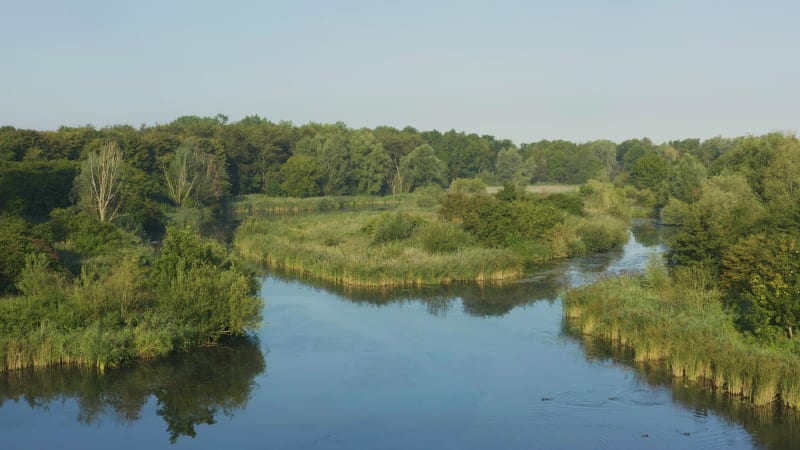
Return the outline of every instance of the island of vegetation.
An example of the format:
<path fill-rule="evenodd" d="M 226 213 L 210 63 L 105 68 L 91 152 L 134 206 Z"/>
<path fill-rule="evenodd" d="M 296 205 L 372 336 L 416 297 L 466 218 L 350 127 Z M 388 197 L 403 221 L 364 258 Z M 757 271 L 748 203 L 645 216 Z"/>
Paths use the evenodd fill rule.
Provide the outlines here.
<path fill-rule="evenodd" d="M 352 129 L 340 123 L 296 125 L 250 116 L 232 124 L 220 114 L 212 118 L 186 116 L 161 126 L 63 127 L 53 132 L 0 127 L 0 370 L 67 364 L 101 369 L 217 343 L 230 336 L 247 335 L 260 325 L 262 305 L 256 279 L 246 262 L 256 262 L 345 286 L 381 287 L 451 283 L 457 281 L 502 282 L 520 277 L 542 262 L 613 248 L 627 240 L 627 220 L 633 216 L 653 216 L 675 228 L 664 262 L 656 259 L 646 273 L 607 279 L 565 294 L 565 322 L 573 329 L 635 350 L 637 360 L 667 363 L 675 376 L 697 381 L 756 405 L 798 406 L 800 297 L 798 233 L 800 226 L 800 145 L 795 135 L 780 133 L 735 138 L 685 139 L 656 144 L 645 138 L 615 142 L 542 141 L 518 145 L 487 135 L 391 128 Z"/>

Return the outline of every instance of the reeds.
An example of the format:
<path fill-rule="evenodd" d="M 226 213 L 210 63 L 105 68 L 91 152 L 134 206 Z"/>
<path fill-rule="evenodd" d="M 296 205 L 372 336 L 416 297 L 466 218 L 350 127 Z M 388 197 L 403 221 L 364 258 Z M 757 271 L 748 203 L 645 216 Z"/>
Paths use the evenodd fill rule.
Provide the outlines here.
<path fill-rule="evenodd" d="M 338 211 L 378 210 L 393 209 L 406 205 L 412 205 L 418 202 L 420 195 L 410 194 L 401 194 L 389 196 L 339 196 L 300 198 L 280 197 L 273 197 L 260 194 L 253 194 L 236 198 L 229 203 L 229 211 L 233 217 L 244 218 L 252 216 L 287 215 L 306 213 Z"/>
<path fill-rule="evenodd" d="M 406 240 L 375 244 L 371 235 L 363 227 L 381 213 L 360 211 L 344 213 L 338 212 L 321 215 L 309 215 L 269 219 L 253 217 L 244 222 L 237 232 L 234 244 L 241 255 L 251 261 L 287 271 L 338 284 L 367 287 L 381 287 L 437 284 L 461 281 L 497 282 L 519 278 L 523 274 L 524 265 L 522 260 L 513 250 L 483 248 L 475 245 L 448 252 L 433 252 L 426 250 L 423 242 L 414 237 Z M 432 222 L 437 220 L 433 213 L 419 212 Z"/>
<path fill-rule="evenodd" d="M 564 299 L 565 324 L 573 330 L 611 341 L 615 345 L 623 345 L 633 349 L 635 361 L 666 363 L 674 377 L 697 383 L 742 399 L 755 406 L 780 404 L 791 409 L 800 407 L 800 358 L 796 353 L 780 347 L 765 347 L 745 338 L 734 329 L 730 318 L 723 310 L 715 292 L 672 282 L 657 289 L 642 276 L 627 275 L 607 279 L 592 285 L 569 291 Z"/>

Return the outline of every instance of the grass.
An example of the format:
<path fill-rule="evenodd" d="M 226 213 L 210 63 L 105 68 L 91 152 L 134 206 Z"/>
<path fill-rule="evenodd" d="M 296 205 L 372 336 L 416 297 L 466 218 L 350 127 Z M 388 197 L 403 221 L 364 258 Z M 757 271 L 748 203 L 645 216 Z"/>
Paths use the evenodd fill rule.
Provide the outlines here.
<path fill-rule="evenodd" d="M 778 404 L 795 409 L 800 407 L 800 359 L 797 353 L 782 347 L 766 347 L 747 339 L 734 329 L 731 319 L 722 308 L 717 292 L 680 284 L 652 273 L 644 276 L 622 276 L 607 279 L 592 285 L 569 291 L 564 298 L 565 323 L 573 331 L 607 340 L 616 345 L 632 349 L 637 362 L 665 362 L 674 377 L 701 384 L 734 397 L 740 398 L 756 406 Z"/>
<path fill-rule="evenodd" d="M 336 196 L 303 198 L 273 197 L 261 194 L 253 194 L 232 199 L 228 205 L 230 214 L 234 218 L 244 218 L 252 216 L 291 214 L 319 212 L 365 210 L 392 209 L 405 205 L 413 205 L 420 200 L 421 196 L 413 194 L 402 194 L 382 197 L 378 196 Z"/>
<path fill-rule="evenodd" d="M 531 193 L 544 195 L 558 193 L 569 193 L 578 192 L 579 185 L 569 185 L 547 184 L 545 185 L 530 185 L 526 186 L 526 191 Z M 503 186 L 489 186 L 486 190 L 487 193 L 494 194 L 501 190 Z"/>
<path fill-rule="evenodd" d="M 437 214 L 441 191 L 425 192 L 385 197 L 325 198 L 297 199 L 250 196 L 237 202 L 239 211 L 245 204 L 252 211 L 235 233 L 234 244 L 240 254 L 251 262 L 312 278 L 337 284 L 362 287 L 382 287 L 443 284 L 460 281 L 501 282 L 520 278 L 531 264 L 539 264 L 576 255 L 608 250 L 624 243 L 628 237 L 626 222 L 599 208 L 589 216 L 578 216 L 561 212 L 565 218 L 562 222 L 533 236 L 505 237 L 498 243 L 488 243 L 481 240 L 478 233 L 467 233 L 460 222 L 442 222 Z M 577 190 L 577 186 L 543 186 L 541 188 L 571 192 Z M 385 219 L 387 208 L 396 211 L 394 222 L 389 224 Z M 489 225 L 493 232 L 499 229 Z M 504 230 L 512 234 L 517 230 Z"/>
<path fill-rule="evenodd" d="M 425 249 L 425 245 L 416 234 L 409 239 L 375 244 L 371 233 L 364 226 L 377 221 L 383 213 L 376 211 L 355 211 L 287 217 L 260 218 L 252 217 L 242 223 L 233 242 L 240 254 L 249 260 L 291 272 L 338 284 L 368 287 L 402 286 L 440 284 L 461 281 L 494 282 L 519 278 L 523 274 L 524 265 L 522 260 L 510 249 L 493 249 L 471 246 L 448 252 L 432 252 Z M 434 223 L 438 220 L 433 211 L 417 208 L 407 208 L 411 213 L 420 216 L 425 222 Z"/>

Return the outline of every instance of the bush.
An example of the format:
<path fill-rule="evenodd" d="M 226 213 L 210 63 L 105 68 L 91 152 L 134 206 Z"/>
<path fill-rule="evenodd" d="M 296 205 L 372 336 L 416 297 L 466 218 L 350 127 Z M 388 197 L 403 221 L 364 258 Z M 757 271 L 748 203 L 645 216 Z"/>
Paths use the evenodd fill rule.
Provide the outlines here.
<path fill-rule="evenodd" d="M 443 222 L 435 222 L 423 226 L 418 229 L 417 234 L 419 241 L 424 249 L 432 253 L 448 253 L 474 245 L 474 240 L 471 235 L 455 224 Z"/>
<path fill-rule="evenodd" d="M 583 242 L 585 251 L 588 252 L 598 252 L 608 250 L 626 242 L 628 237 L 625 225 L 621 221 L 608 218 L 597 218 L 591 221 L 584 221 L 577 226 L 577 232 Z"/>
<path fill-rule="evenodd" d="M 451 183 L 449 189 L 449 193 L 476 194 L 481 194 L 486 192 L 487 186 L 483 180 L 479 179 L 456 178 Z"/>
<path fill-rule="evenodd" d="M 423 224 L 425 220 L 419 216 L 415 216 L 400 212 L 392 214 L 385 214 L 380 216 L 374 224 L 367 224 L 368 229 L 374 226 L 373 244 L 381 244 L 393 241 L 402 241 L 410 238 L 417 227 Z"/>
<path fill-rule="evenodd" d="M 562 210 L 574 215 L 582 215 L 584 208 L 584 201 L 580 194 L 574 193 L 555 193 L 549 195 L 541 200 L 542 203 L 552 205 Z"/>
<path fill-rule="evenodd" d="M 434 207 L 440 203 L 443 197 L 444 193 L 443 189 L 436 185 L 428 185 L 416 189 L 414 192 L 418 196 L 416 202 L 417 206 L 424 208 Z"/>

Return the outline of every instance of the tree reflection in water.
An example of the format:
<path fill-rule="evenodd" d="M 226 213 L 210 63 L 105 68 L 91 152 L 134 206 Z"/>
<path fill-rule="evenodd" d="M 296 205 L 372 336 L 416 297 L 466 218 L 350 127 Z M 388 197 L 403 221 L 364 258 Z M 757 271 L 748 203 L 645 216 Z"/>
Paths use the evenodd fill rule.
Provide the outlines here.
<path fill-rule="evenodd" d="M 484 317 L 505 315 L 516 307 L 529 305 L 540 300 L 555 301 L 560 290 L 564 288 L 563 267 L 539 272 L 535 278 L 499 284 L 487 284 L 483 285 L 473 282 L 457 283 L 429 286 L 417 286 L 385 288 L 363 288 L 325 282 L 278 270 L 269 270 L 268 275 L 283 281 L 299 281 L 304 284 L 335 295 L 352 303 L 375 305 L 379 307 L 396 303 L 423 303 L 429 313 L 435 316 L 445 316 L 452 306 L 460 299 L 465 312 L 470 315 Z"/>
<path fill-rule="evenodd" d="M 699 423 L 713 415 L 722 417 L 731 423 L 741 424 L 753 438 L 760 448 L 773 449 L 796 448 L 800 438 L 800 412 L 772 406 L 756 407 L 749 403 L 710 388 L 701 382 L 688 382 L 679 378 L 674 378 L 666 364 L 635 362 L 633 351 L 629 348 L 618 344 L 584 335 L 570 328 L 565 320 L 563 324 L 563 333 L 581 344 L 587 360 L 605 364 L 619 365 L 633 369 L 636 383 L 654 388 L 662 387 L 669 388 L 673 402 L 682 406 L 693 413 Z"/>
<path fill-rule="evenodd" d="M 256 384 L 254 379 L 265 371 L 266 363 L 257 340 L 249 338 L 227 340 L 218 346 L 175 355 L 165 360 L 136 362 L 130 366 L 101 374 L 96 371 L 73 367 L 17 371 L 0 373 L 0 407 L 6 401 L 24 401 L 32 407 L 45 409 L 53 402 L 74 399 L 79 406 L 78 421 L 85 424 L 97 423 L 106 416 L 113 416 L 120 422 L 133 422 L 140 419 L 143 406 L 152 398 L 157 402 L 157 414 L 166 421 L 170 442 L 175 443 L 180 436 L 196 437 L 195 425 L 214 424 L 218 415 L 232 416 L 236 410 L 244 410 Z"/>

